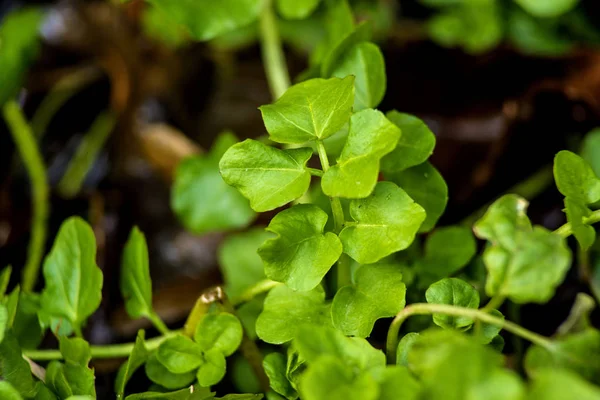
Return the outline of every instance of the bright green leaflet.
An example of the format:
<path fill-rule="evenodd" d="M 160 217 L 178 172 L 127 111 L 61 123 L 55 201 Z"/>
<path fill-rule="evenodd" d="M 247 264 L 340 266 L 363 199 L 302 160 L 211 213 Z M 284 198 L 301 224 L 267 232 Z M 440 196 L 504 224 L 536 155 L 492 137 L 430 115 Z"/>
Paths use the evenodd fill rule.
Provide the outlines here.
<path fill-rule="evenodd" d="M 417 264 L 417 273 L 419 277 L 421 285 L 425 287 L 434 282 L 445 277 L 450 276 L 462 268 L 467 265 L 476 252 L 476 241 L 470 229 L 466 227 L 456 226 L 450 226 L 437 229 L 427 238 L 424 248 L 424 257 Z"/>
<path fill-rule="evenodd" d="M 347 141 L 336 164 L 326 171 L 322 178 L 322 188 L 324 193 L 331 197 L 360 198 L 368 197 L 372 192 L 377 182 L 379 171 L 379 160 L 385 155 L 392 151 L 401 135 L 401 131 L 380 112 L 376 110 L 367 109 L 351 115 L 350 129 Z"/>
<path fill-rule="evenodd" d="M 542 369 L 534 376 L 529 395 L 530 400 L 600 400 L 600 388 L 591 384 L 575 374 L 565 370 L 546 369 Z"/>
<path fill-rule="evenodd" d="M 353 46 L 343 53 L 335 63 L 332 72 L 332 76 L 343 78 L 349 76 L 355 76 L 354 83 L 355 93 L 353 110 L 356 112 L 368 108 L 375 108 L 381 101 L 385 93 L 386 85 L 385 63 L 381 52 L 378 46 L 373 43 L 367 42 L 361 42 Z"/>
<path fill-rule="evenodd" d="M 350 224 L 341 231 L 340 236 L 345 253 L 361 264 L 373 263 L 395 252 L 405 249 L 412 243 L 419 228 L 425 217 L 425 211 L 416 203 L 401 189 L 392 182 L 379 182 L 371 196 L 365 199 L 350 201 L 350 214 L 356 223 Z"/>
<path fill-rule="evenodd" d="M 296 332 L 301 324 L 315 324 L 327 326 L 332 325 L 329 305 L 325 304 L 325 293 L 321 285 L 308 292 L 296 292 L 286 286 L 281 285 L 271 290 L 265 299 L 263 312 L 259 315 L 256 324 L 256 330 L 259 338 L 268 343 L 281 344 L 290 341 L 296 336 Z"/>
<path fill-rule="evenodd" d="M 396 364 L 402 366 L 408 366 L 408 355 L 413 345 L 420 337 L 420 333 L 416 332 L 410 332 L 403 336 L 401 340 L 398 342 L 396 356 Z"/>
<path fill-rule="evenodd" d="M 554 175 L 557 187 L 562 194 L 572 199 L 587 205 L 594 203 L 600 200 L 600 180 L 596 175 L 589 164 L 582 158 L 574 153 L 567 151 L 561 151 L 555 155 L 554 164 Z"/>
<path fill-rule="evenodd" d="M 226 183 L 238 189 L 250 202 L 251 208 L 258 212 L 268 211 L 284 205 L 302 196 L 309 187 L 311 178 L 310 174 L 306 169 L 306 164 L 312 155 L 312 150 L 308 148 L 281 150 L 268 146 L 257 141 L 248 139 L 229 148 L 222 158 L 219 165 L 222 176 Z"/>
<path fill-rule="evenodd" d="M 264 263 L 266 276 L 270 279 L 286 283 L 291 289 L 303 291 L 310 290 L 317 286 L 342 253 L 342 245 L 339 238 L 332 232 L 322 233 L 328 218 L 326 213 L 315 205 L 307 204 L 300 204 L 283 211 L 276 215 L 271 221 L 267 230 L 279 236 L 268 240 L 257 250 Z"/>
<path fill-rule="evenodd" d="M 384 173 L 391 173 L 400 172 L 423 163 L 427 160 L 432 153 L 435 146 L 436 140 L 434 135 L 426 124 L 420 119 L 413 115 L 392 110 L 386 113 L 386 117 L 393 123 L 401 129 L 402 134 L 394 150 L 381 160 L 381 168 Z"/>
<path fill-rule="evenodd" d="M 280 353 L 274 352 L 266 355 L 263 361 L 263 366 L 268 377 L 269 378 L 270 386 L 273 390 L 289 400 L 294 400 L 298 398 L 298 394 L 291 384 L 286 375 L 286 362 L 287 364 L 286 356 Z"/>
<path fill-rule="evenodd" d="M 406 287 L 402 280 L 402 273 L 396 264 L 373 264 L 361 266 L 355 274 L 355 285 L 342 287 L 335 295 L 332 305 L 331 313 L 334 326 L 348 336 L 365 337 L 369 336 L 377 319 L 395 316 L 405 306 Z"/>
<path fill-rule="evenodd" d="M 150 356 L 145 365 L 145 372 L 149 379 L 167 389 L 175 390 L 173 389 L 179 389 L 192 383 L 196 377 L 194 371 L 182 374 L 175 374 L 169 371 L 157 358 L 156 351 L 150 355 Z"/>
<path fill-rule="evenodd" d="M 353 373 L 352 369 L 346 365 L 340 360 L 330 356 L 325 356 L 317 363 L 310 366 L 304 374 L 300 384 L 300 391 L 302 399 L 311 400 L 377 400 L 379 395 L 379 388 L 377 383 L 371 375 L 365 372 L 357 374 Z"/>
<path fill-rule="evenodd" d="M 535 0 L 513 0 L 529 13 L 540 18 L 546 18 L 557 17 L 571 10 L 576 7 L 580 0 L 547 0 L 543 1 Z"/>
<path fill-rule="evenodd" d="M 150 0 L 149 2 L 154 5 L 170 17 L 175 23 L 184 25 L 196 40 L 205 41 L 235 30 L 251 23 L 256 20 L 261 8 L 263 2 L 260 0 L 223 0 L 216 3 L 210 0 L 182 0 L 174 2 L 169 0 Z"/>
<path fill-rule="evenodd" d="M 571 370 L 588 380 L 596 384 L 600 384 L 600 358 L 591 355 L 600 354 L 600 332 L 594 329 L 587 329 L 587 330 L 557 339 L 553 343 L 552 350 L 542 348 L 538 346 L 532 346 L 528 351 L 525 358 L 525 368 L 530 375 L 535 376 L 539 370 L 547 368 L 563 368 Z"/>
<path fill-rule="evenodd" d="M 600 129 L 596 128 L 587 134 L 584 139 L 580 153 L 583 159 L 588 162 L 594 172 L 596 176 L 600 176 Z"/>
<path fill-rule="evenodd" d="M 214 385 L 224 378 L 226 371 L 226 362 L 225 357 L 219 349 L 212 349 L 204 353 L 204 362 L 199 368 L 196 376 L 200 385 L 206 387 Z"/>
<path fill-rule="evenodd" d="M 411 167 L 401 172 L 389 174 L 384 172 L 386 179 L 395 183 L 400 187 L 416 202 L 426 210 L 426 218 L 419 229 L 419 233 L 428 232 L 434 228 L 438 220 L 445 210 L 448 200 L 448 188 L 442 176 L 428 161 L 417 166 Z"/>
<path fill-rule="evenodd" d="M 568 197 L 564 198 L 565 210 L 567 219 L 570 224 L 574 235 L 582 249 L 585 250 L 589 249 L 595 241 L 596 237 L 595 229 L 591 226 L 584 223 L 583 219 L 590 216 L 591 210 L 585 205 Z"/>
<path fill-rule="evenodd" d="M 269 134 L 271 140 L 281 143 L 302 144 L 312 140 L 322 140 L 332 135 L 338 131 L 347 123 L 351 116 L 354 99 L 354 76 L 349 76 L 342 79 L 337 78 L 325 79 L 313 79 L 294 85 L 289 89 L 274 103 L 260 107 L 264 123 Z"/>
<path fill-rule="evenodd" d="M 149 353 L 145 346 L 144 339 L 145 341 L 145 331 L 139 330 L 137 335 L 134 347 L 127 360 L 121 367 L 118 372 L 115 382 L 115 391 L 120 398 L 123 398 L 126 386 L 129 380 L 137 369 L 143 365 L 147 360 L 149 356 Z"/>
<path fill-rule="evenodd" d="M 272 234 L 260 228 L 255 228 L 244 232 L 238 233 L 227 237 L 219 248 L 218 253 L 219 264 L 224 277 L 225 287 L 229 297 L 236 297 L 242 294 L 242 292 L 254 284 L 266 278 L 262 261 L 257 252 L 258 248 L 262 244 L 268 239 L 272 238 Z"/>
<path fill-rule="evenodd" d="M 68 338 L 64 336 L 59 336 L 59 349 L 66 362 L 71 362 L 81 366 L 87 367 L 92 357 L 89 344 L 84 339 L 78 338 Z"/>
<path fill-rule="evenodd" d="M 19 393 L 9 382 L 5 381 L 0 381 L 0 398 L 1 398 L 5 400 L 21 400 L 23 399 Z"/>
<path fill-rule="evenodd" d="M 204 315 L 197 325 L 194 339 L 204 351 L 215 349 L 221 351 L 225 356 L 229 356 L 235 352 L 240 345 L 242 340 L 243 332 L 241 323 L 234 315 L 223 312 L 218 313 L 211 313 Z"/>
<path fill-rule="evenodd" d="M 43 269 L 46 285 L 42 293 L 41 303 L 43 311 L 53 317 L 59 318 L 63 317 L 72 324 L 76 332 L 80 332 L 82 326 L 86 320 L 100 305 L 103 274 L 96 264 L 96 245 L 94 233 L 89 225 L 79 217 L 71 217 L 64 222 L 60 228 L 51 251 L 44 261 Z"/>
<path fill-rule="evenodd" d="M 4 339 L 0 344 L 0 376 L 5 381 L 9 383 L 22 395 L 26 397 L 33 397 L 36 391 L 35 382 L 30 370 L 29 363 L 22 357 L 21 350 L 16 339 L 12 333 L 9 331 L 5 333 Z"/>
<path fill-rule="evenodd" d="M 198 235 L 208 232 L 232 230 L 248 226 L 256 217 L 247 200 L 234 188 L 226 184 L 220 174 L 217 163 L 201 156 L 196 156 L 184 160 L 178 165 L 171 200 L 172 207 L 179 219 L 188 230 Z"/>
<path fill-rule="evenodd" d="M 166 340 L 160 345 L 156 354 L 158 361 L 170 371 L 175 374 L 183 374 L 197 369 L 204 361 L 202 348 L 187 337 L 182 335 L 177 335 Z"/>
<path fill-rule="evenodd" d="M 302 19 L 306 18 L 316 9 L 319 4 L 321 0 L 276 0 L 276 4 L 278 12 L 286 19 Z"/>
<path fill-rule="evenodd" d="M 2 73 L 0 77 L 0 107 L 7 101 L 16 94 L 20 87 L 30 64 L 36 58 L 40 48 L 39 41 L 39 29 L 43 16 L 42 10 L 35 8 L 27 8 L 20 10 L 14 11 L 4 16 L 0 28 L 0 69 Z"/>
<path fill-rule="evenodd" d="M 389 366 L 382 370 L 376 377 L 376 379 L 379 383 L 379 389 L 380 391 L 378 400 L 394 400 L 398 399 L 407 400 L 418 400 L 420 395 L 420 383 L 415 379 L 407 368 L 398 366 Z"/>
<path fill-rule="evenodd" d="M 428 303 L 437 304 L 445 304 L 475 309 L 479 308 L 480 299 L 479 294 L 476 289 L 466 282 L 460 279 L 454 278 L 445 278 L 431 285 L 427 290 L 425 295 Z M 453 329 L 466 330 L 473 324 L 473 320 L 465 317 L 457 317 L 438 314 L 434 314 L 433 319 L 434 323 L 439 326 L 446 329 Z"/>

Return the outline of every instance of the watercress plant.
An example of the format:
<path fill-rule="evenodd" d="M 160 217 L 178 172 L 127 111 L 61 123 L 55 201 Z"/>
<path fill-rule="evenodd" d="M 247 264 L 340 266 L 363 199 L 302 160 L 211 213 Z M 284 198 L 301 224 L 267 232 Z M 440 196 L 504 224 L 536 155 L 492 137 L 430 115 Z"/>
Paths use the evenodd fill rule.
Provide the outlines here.
<path fill-rule="evenodd" d="M 369 23 L 356 24 L 346 0 L 243 1 L 218 3 L 151 0 L 153 5 L 185 27 L 196 40 L 208 40 L 260 19 L 265 64 L 275 101 L 260 107 L 268 138 L 239 141 L 230 132 L 222 135 L 207 155 L 193 157 L 179 164 L 172 193 L 172 207 L 184 226 L 194 233 L 237 230 L 248 226 L 258 213 L 277 210 L 267 227 L 229 234 L 218 251 L 225 284 L 202 294 L 181 329 L 171 331 L 153 308 L 149 256 L 144 234 L 134 226 L 123 251 L 119 286 L 130 318 L 147 318 L 161 335 L 148 339 L 142 329 L 133 344 L 91 345 L 83 338 L 87 320 L 100 305 L 104 277 L 96 262 L 96 241 L 92 228 L 78 216 L 66 219 L 43 263 L 44 289 L 34 294 L 32 284 L 6 292 L 12 269 L 7 266 L 0 274 L 0 397 L 8 399 L 95 399 L 93 359 L 123 358 L 113 387 L 118 399 L 217 399 L 212 388 L 221 382 L 231 367 L 240 372 L 245 364 L 253 374 L 243 374 L 239 386 L 256 387 L 254 394 L 227 394 L 221 399 L 302 399 L 306 400 L 469 399 L 600 399 L 600 333 L 587 323 L 586 312 L 575 306 L 572 319 L 555 337 L 545 337 L 503 317 L 502 304 L 548 303 L 571 267 L 572 255 L 566 239 L 573 234 L 584 252 L 597 241 L 592 224 L 600 221 L 600 177 L 587 160 L 567 150 L 557 154 L 553 172 L 558 189 L 564 196 L 567 223 L 554 232 L 532 224 L 527 214 L 528 200 L 510 193 L 498 198 L 474 225 L 434 228 L 448 201 L 448 188 L 438 171 L 428 161 L 436 138 L 420 118 L 397 111 L 376 110 L 385 92 L 385 64 L 379 47 L 371 39 Z M 274 18 L 303 19 L 316 12 L 327 14 L 326 34 L 311 55 L 311 65 L 297 84 L 289 86 Z M 532 343 L 516 368 L 508 369 L 502 352 L 507 332 Z M 15 138 L 30 138 L 31 130 L 14 100 L 4 104 L 4 114 Z M 146 393 L 130 393 L 128 383 L 142 368 L 149 384 Z M 47 330 L 58 339 L 58 349 L 36 349 Z M 597 140 L 588 139 L 583 155 L 598 154 Z M 375 327 L 384 327 L 392 317 L 384 344 Z M 26 163 L 39 163 L 24 155 L 33 149 L 20 145 Z M 34 265 L 24 275 L 29 283 L 37 273 Z M 479 256 L 475 236 L 486 243 Z M 482 283 L 471 273 L 479 268 Z M 428 316 L 418 322 L 412 315 Z"/>

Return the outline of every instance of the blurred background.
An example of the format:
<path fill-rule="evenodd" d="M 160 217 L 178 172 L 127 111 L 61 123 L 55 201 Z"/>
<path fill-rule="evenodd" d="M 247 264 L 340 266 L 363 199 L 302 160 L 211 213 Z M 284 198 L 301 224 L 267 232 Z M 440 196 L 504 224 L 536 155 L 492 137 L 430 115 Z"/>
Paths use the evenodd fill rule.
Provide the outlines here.
<path fill-rule="evenodd" d="M 218 268 L 220 247 L 224 233 L 194 234 L 187 230 L 171 209 L 171 191 L 177 164 L 186 157 L 207 151 L 219 133 L 229 129 L 242 139 L 266 134 L 257 106 L 272 102 L 262 63 L 256 22 L 208 42 L 195 42 L 183 28 L 146 1 L 12 1 L 0 2 L 1 39 L 25 37 L 26 26 L 6 26 L 4 18 L 21 7 L 40 7 L 45 13 L 36 28 L 41 39 L 35 52 L 21 60 L 27 67 L 18 98 L 39 140 L 51 187 L 48 248 L 63 219 L 79 214 L 93 225 L 98 241 L 98 262 L 105 275 L 103 305 L 86 329 L 86 335 L 94 344 L 130 340 L 139 327 L 150 327 L 143 321 L 130 321 L 123 308 L 118 283 L 121 250 L 132 226 L 137 224 L 147 236 L 157 311 L 169 324 L 181 323 L 203 289 L 222 281 Z M 564 223 L 562 199 L 553 183 L 551 167 L 554 154 L 561 149 L 579 150 L 584 135 L 600 125 L 600 2 L 591 0 L 351 0 L 357 20 L 370 20 L 385 57 L 388 85 L 380 110 L 395 109 L 420 116 L 437 136 L 437 145 L 431 160 L 448 183 L 450 201 L 439 225 L 459 223 L 511 187 L 531 200 L 530 213 L 533 222 L 554 229 Z M 25 263 L 31 227 L 31 192 L 28 177 L 4 123 L 0 121 L 0 266 L 13 265 L 16 269 Z M 310 67 L 310 53 L 323 35 L 325 13 L 319 8 L 307 20 L 278 20 L 290 73 L 294 78 Z M 529 306 L 523 312 L 523 325 L 534 317 L 537 331 L 549 335 L 568 313 L 576 293 L 588 285 L 574 272 L 548 307 Z M 110 382 L 116 365 L 98 364 L 99 385 Z M 94 156 L 73 167 L 79 147 L 88 146 Z M 253 225 L 264 226 L 273 214 L 259 215 Z M 13 273 L 14 285 L 20 273 Z"/>

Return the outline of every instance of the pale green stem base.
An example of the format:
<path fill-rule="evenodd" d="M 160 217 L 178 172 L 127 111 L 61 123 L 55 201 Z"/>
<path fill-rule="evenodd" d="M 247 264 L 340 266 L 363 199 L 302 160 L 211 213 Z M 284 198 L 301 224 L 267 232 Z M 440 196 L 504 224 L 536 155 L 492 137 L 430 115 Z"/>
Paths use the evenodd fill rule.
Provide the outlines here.
<path fill-rule="evenodd" d="M 566 223 L 554 231 L 554 233 L 559 235 L 565 238 L 573 234 L 572 227 L 570 223 Z M 597 211 L 593 211 L 589 217 L 583 217 L 583 224 L 590 225 L 595 223 L 600 222 L 600 210 L 595 210 Z"/>

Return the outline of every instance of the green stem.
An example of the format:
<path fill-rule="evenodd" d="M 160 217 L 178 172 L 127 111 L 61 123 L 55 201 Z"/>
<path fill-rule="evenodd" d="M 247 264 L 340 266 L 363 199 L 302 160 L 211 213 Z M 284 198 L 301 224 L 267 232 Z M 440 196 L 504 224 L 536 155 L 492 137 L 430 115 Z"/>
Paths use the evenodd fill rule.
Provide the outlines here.
<path fill-rule="evenodd" d="M 269 291 L 273 288 L 277 286 L 281 285 L 281 283 L 276 281 L 268 280 L 264 280 L 257 283 L 243 292 L 238 296 L 231 299 L 231 303 L 234 307 L 250 301 L 255 297 Z"/>
<path fill-rule="evenodd" d="M 169 328 L 166 325 L 156 313 L 152 313 L 148 318 L 159 332 L 163 335 L 169 334 L 170 332 Z"/>
<path fill-rule="evenodd" d="M 83 139 L 75 154 L 69 164 L 67 170 L 58 184 L 57 188 L 59 193 L 63 196 L 69 198 L 74 196 L 78 193 L 85 178 L 94 161 L 104 145 L 116 122 L 116 117 L 112 114 L 108 112 L 99 115 L 94 121 L 88 132 Z"/>
<path fill-rule="evenodd" d="M 318 169 L 312 168 L 306 168 L 306 170 L 310 172 L 311 175 L 319 177 L 322 177 L 324 173 L 323 172 L 323 171 Z"/>
<path fill-rule="evenodd" d="M 496 309 L 496 310 L 500 308 L 506 299 L 505 296 L 498 295 L 493 297 L 490 300 L 481 310 L 485 312 L 489 312 L 492 310 Z"/>
<path fill-rule="evenodd" d="M 125 344 L 103 345 L 94 345 L 90 346 L 92 358 L 97 359 L 111 359 L 128 357 L 133 350 L 135 343 L 123 343 Z M 63 357 L 59 350 L 23 350 L 23 355 L 33 360 L 41 361 L 61 360 Z M 157 349 L 162 342 L 168 338 L 178 333 L 178 331 L 174 331 L 174 332 L 145 341 L 146 348 L 150 351 Z"/>
<path fill-rule="evenodd" d="M 554 231 L 554 233 L 559 235 L 565 238 L 573 234 L 572 225 L 568 222 Z M 593 224 L 600 221 L 600 210 L 595 210 L 597 211 L 593 211 L 589 217 L 583 217 L 583 223 L 589 225 Z"/>
<path fill-rule="evenodd" d="M 484 311 L 475 309 L 459 307 L 449 305 L 437 304 L 416 303 L 408 306 L 397 314 L 389 328 L 388 333 L 386 347 L 386 352 L 389 363 L 395 364 L 399 330 L 403 322 L 409 317 L 413 315 L 420 315 L 441 314 L 462 317 L 466 317 L 496 326 L 528 340 L 533 343 L 548 349 L 552 349 L 553 347 L 551 340 L 536 333 L 530 331 L 512 322 L 499 318 L 493 316 Z"/>
<path fill-rule="evenodd" d="M 47 231 L 47 221 L 49 213 L 49 187 L 42 157 L 38 149 L 34 134 L 18 104 L 14 101 L 8 101 L 3 108 L 3 114 L 9 128 L 14 141 L 30 177 L 32 189 L 32 202 L 33 214 L 30 243 L 29 241 L 27 261 L 22 273 L 22 289 L 26 292 L 30 292 L 34 289 L 39 273 L 39 268 L 44 251 Z"/>
<path fill-rule="evenodd" d="M 271 0 L 266 0 L 260 16 L 260 38 L 262 53 L 263 63 L 265 67 L 267 78 L 273 99 L 277 100 L 290 86 L 290 79 L 283 51 L 275 14 L 273 9 Z"/>

